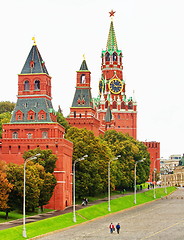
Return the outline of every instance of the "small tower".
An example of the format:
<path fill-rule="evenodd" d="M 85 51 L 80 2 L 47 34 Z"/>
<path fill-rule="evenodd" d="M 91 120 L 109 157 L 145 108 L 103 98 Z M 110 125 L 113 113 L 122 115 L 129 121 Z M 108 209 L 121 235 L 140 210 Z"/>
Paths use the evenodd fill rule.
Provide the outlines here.
<path fill-rule="evenodd" d="M 110 14 L 111 19 L 109 32 L 106 46 L 106 50 L 102 50 L 101 59 L 102 57 L 101 70 L 102 72 L 100 81 L 99 82 L 99 93 L 98 114 L 99 120 L 100 118 L 101 125 L 100 129 L 103 131 L 107 130 L 107 125 L 109 129 L 114 129 L 119 132 L 127 133 L 136 139 L 137 135 L 137 110 L 136 112 L 137 105 L 135 101 L 134 101 L 131 96 L 128 100 L 126 97 L 125 82 L 123 78 L 122 51 L 118 49 L 118 47 L 114 27 L 113 18 L 115 12 L 112 10 Z M 113 123 L 105 124 L 107 113 L 111 111 Z"/>
<path fill-rule="evenodd" d="M 52 105 L 51 99 L 51 77 L 50 77 L 44 62 L 39 51 L 35 42 L 31 49 L 21 72 L 18 76 L 18 93 L 16 107 L 15 107 L 11 121 L 11 123 L 32 123 L 39 122 L 41 123 L 56 122 L 56 117 L 55 112 Z"/>
<path fill-rule="evenodd" d="M 34 42 L 23 68 L 21 72 L 18 76 L 18 92 L 17 101 L 10 123 L 3 125 L 3 132 L 0 149 L 0 159 L 6 161 L 7 163 L 12 162 L 18 164 L 22 164 L 24 160 L 23 160 L 22 156 L 24 152 L 38 147 L 41 149 L 51 149 L 54 155 L 55 153 L 58 159 L 56 163 L 56 168 L 54 172 L 57 180 L 57 184 L 55 188 L 54 193 L 47 207 L 56 210 L 62 210 L 67 206 L 72 204 L 72 178 L 71 174 L 72 170 L 72 159 L 73 147 L 72 143 L 65 139 L 64 138 L 65 128 L 56 122 L 56 117 L 51 100 L 51 79 L 46 68 L 45 63 L 42 58 L 35 42 Z"/>
<path fill-rule="evenodd" d="M 80 69 L 77 71 L 76 84 L 76 88 L 74 96 L 72 105 L 70 109 L 70 114 L 67 120 L 70 125 L 74 127 L 81 128 L 85 128 L 94 132 L 95 135 L 98 136 L 100 132 L 99 133 L 100 122 L 97 118 L 97 115 L 95 107 L 92 99 L 91 90 L 91 73 L 88 69 L 87 64 L 85 58 L 82 62 Z"/>

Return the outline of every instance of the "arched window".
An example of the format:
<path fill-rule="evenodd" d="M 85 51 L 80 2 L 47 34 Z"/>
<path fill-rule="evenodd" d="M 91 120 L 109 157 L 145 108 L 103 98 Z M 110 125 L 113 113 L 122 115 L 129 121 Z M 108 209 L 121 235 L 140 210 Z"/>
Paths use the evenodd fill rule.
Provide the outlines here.
<path fill-rule="evenodd" d="M 122 102 L 121 105 L 121 109 L 125 109 L 126 108 L 125 103 L 126 102 Z"/>
<path fill-rule="evenodd" d="M 76 111 L 74 111 L 74 118 L 76 118 Z"/>
<path fill-rule="evenodd" d="M 34 111 L 30 110 L 27 115 L 27 119 L 30 120 L 34 120 L 36 116 L 36 113 Z"/>
<path fill-rule="evenodd" d="M 28 133 L 27 136 L 28 139 L 31 139 L 32 137 L 32 133 Z"/>
<path fill-rule="evenodd" d="M 117 102 L 115 101 L 113 101 L 113 109 L 117 109 Z"/>
<path fill-rule="evenodd" d="M 117 61 L 117 53 L 113 53 L 113 61 Z"/>
<path fill-rule="evenodd" d="M 110 61 L 110 54 L 107 52 L 105 55 L 105 59 L 106 61 Z"/>
<path fill-rule="evenodd" d="M 42 132 L 42 138 L 48 138 L 48 132 Z"/>
<path fill-rule="evenodd" d="M 108 106 L 108 101 L 106 101 L 105 104 L 105 108 L 109 107 Z"/>
<path fill-rule="evenodd" d="M 30 85 L 28 80 L 27 79 L 24 83 L 24 89 L 25 91 L 29 91 L 30 89 Z"/>
<path fill-rule="evenodd" d="M 130 102 L 128 104 L 128 109 L 133 109 L 133 104 L 134 103 Z"/>
<path fill-rule="evenodd" d="M 85 84 L 86 83 L 86 79 L 85 74 L 82 74 L 80 78 L 80 83 Z"/>
<path fill-rule="evenodd" d="M 18 137 L 18 133 L 17 132 L 13 132 L 12 137 L 13 139 L 17 139 Z"/>
<path fill-rule="evenodd" d="M 34 87 L 35 90 L 40 90 L 40 81 L 39 80 L 35 80 Z"/>

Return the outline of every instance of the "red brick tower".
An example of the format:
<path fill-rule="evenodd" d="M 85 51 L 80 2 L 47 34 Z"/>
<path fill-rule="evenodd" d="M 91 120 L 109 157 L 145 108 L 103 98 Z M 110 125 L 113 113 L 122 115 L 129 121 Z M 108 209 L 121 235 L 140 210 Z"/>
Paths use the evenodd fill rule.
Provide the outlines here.
<path fill-rule="evenodd" d="M 111 20 L 109 33 L 106 48 L 107 49 L 102 51 L 102 61 L 101 68 L 102 72 L 101 79 L 99 82 L 99 95 L 98 115 L 101 125 L 101 130 L 105 131 L 109 129 L 114 129 L 119 132 L 127 133 L 136 139 L 137 135 L 137 105 L 131 96 L 128 100 L 126 96 L 125 86 L 125 82 L 123 78 L 122 51 L 118 49 L 114 27 L 113 21 L 113 17 L 115 12 L 111 11 L 110 14 Z"/>
<path fill-rule="evenodd" d="M 83 60 L 79 71 L 77 71 L 76 85 L 76 89 L 72 105 L 70 109 L 70 113 L 69 118 L 67 118 L 68 123 L 72 126 L 79 128 L 85 128 L 94 132 L 95 135 L 98 136 L 100 132 L 99 127 L 100 129 L 100 122 L 97 118 L 97 113 L 94 106 L 91 93 L 91 79 L 90 75 L 91 73 L 88 69 L 86 62 L 86 60 Z"/>
<path fill-rule="evenodd" d="M 54 193 L 47 207 L 53 209 L 63 209 L 67 206 L 72 204 L 72 159 L 73 147 L 72 143 L 65 139 L 64 136 L 65 131 L 63 127 L 56 122 L 56 117 L 51 100 L 51 79 L 46 68 L 45 63 L 42 58 L 35 42 L 34 42 L 21 73 L 18 76 L 18 91 L 17 102 L 12 117 L 11 122 L 3 125 L 3 133 L 0 148 L 0 159 L 8 162 L 13 162 L 21 165 L 23 162 L 22 154 L 30 149 L 34 149 L 38 147 L 42 149 L 51 149 L 58 158 L 54 173 L 57 179 L 57 185 L 54 191 Z"/>
<path fill-rule="evenodd" d="M 153 182 L 153 175 L 155 168 L 157 172 L 160 172 L 160 142 L 152 141 L 150 142 L 143 142 L 147 147 L 147 149 L 150 154 L 150 162 L 151 160 L 150 169 L 150 176 L 148 181 L 151 182 Z"/>

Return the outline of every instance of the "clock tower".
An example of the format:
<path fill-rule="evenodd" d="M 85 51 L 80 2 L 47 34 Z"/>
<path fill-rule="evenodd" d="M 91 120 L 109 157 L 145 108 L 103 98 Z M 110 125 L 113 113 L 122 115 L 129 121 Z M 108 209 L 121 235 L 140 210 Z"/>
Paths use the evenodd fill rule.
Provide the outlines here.
<path fill-rule="evenodd" d="M 98 115 L 99 119 L 101 123 L 101 130 L 105 131 L 109 129 L 113 129 L 119 132 L 127 133 L 136 139 L 137 135 L 137 105 L 133 97 L 126 98 L 125 82 L 123 78 L 123 74 L 122 51 L 118 49 L 118 47 L 114 28 L 114 24 L 113 19 L 115 12 L 111 10 L 110 15 L 111 19 L 109 32 L 107 42 L 106 49 L 102 51 L 101 56 L 102 60 L 101 65 L 101 78 L 99 82 L 99 92 Z"/>

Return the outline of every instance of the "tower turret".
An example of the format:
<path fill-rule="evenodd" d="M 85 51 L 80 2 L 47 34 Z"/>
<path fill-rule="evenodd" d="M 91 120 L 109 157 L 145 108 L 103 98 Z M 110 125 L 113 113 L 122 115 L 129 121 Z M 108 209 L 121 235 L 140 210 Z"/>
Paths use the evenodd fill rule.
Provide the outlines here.
<path fill-rule="evenodd" d="M 91 92 L 91 73 L 88 69 L 87 64 L 85 59 L 84 59 L 80 67 L 79 71 L 77 71 L 76 84 L 76 88 L 71 108 L 70 109 L 70 114 L 67 120 L 71 126 L 74 126 L 80 128 L 85 128 L 93 131 L 95 135 L 99 135 L 100 122 L 97 118 L 97 114 L 96 109 L 93 103 Z"/>
<path fill-rule="evenodd" d="M 101 122 L 101 128 L 103 131 L 106 130 L 106 124 L 104 124 L 110 110 L 113 116 L 111 121 L 108 125 L 110 129 L 114 129 L 121 132 L 126 133 L 136 138 L 136 126 L 137 116 L 136 107 L 136 103 L 131 96 L 128 100 L 126 97 L 125 82 L 123 78 L 123 71 L 122 56 L 123 58 L 122 52 L 118 47 L 116 36 L 115 32 L 113 19 L 115 12 L 112 10 L 110 13 L 111 20 L 110 23 L 110 27 L 107 40 L 106 49 L 102 50 L 101 59 L 102 57 L 101 70 L 102 72 L 100 81 L 99 82 L 99 92 L 100 98 L 98 108 L 98 115 Z"/>
<path fill-rule="evenodd" d="M 51 78 L 48 73 L 47 69 L 35 42 L 31 49 L 24 65 L 21 72 L 18 76 L 18 92 L 17 101 L 12 117 L 11 122 L 13 123 L 18 122 L 16 123 L 37 122 L 56 122 L 56 116 L 52 104 L 51 99 Z"/>

